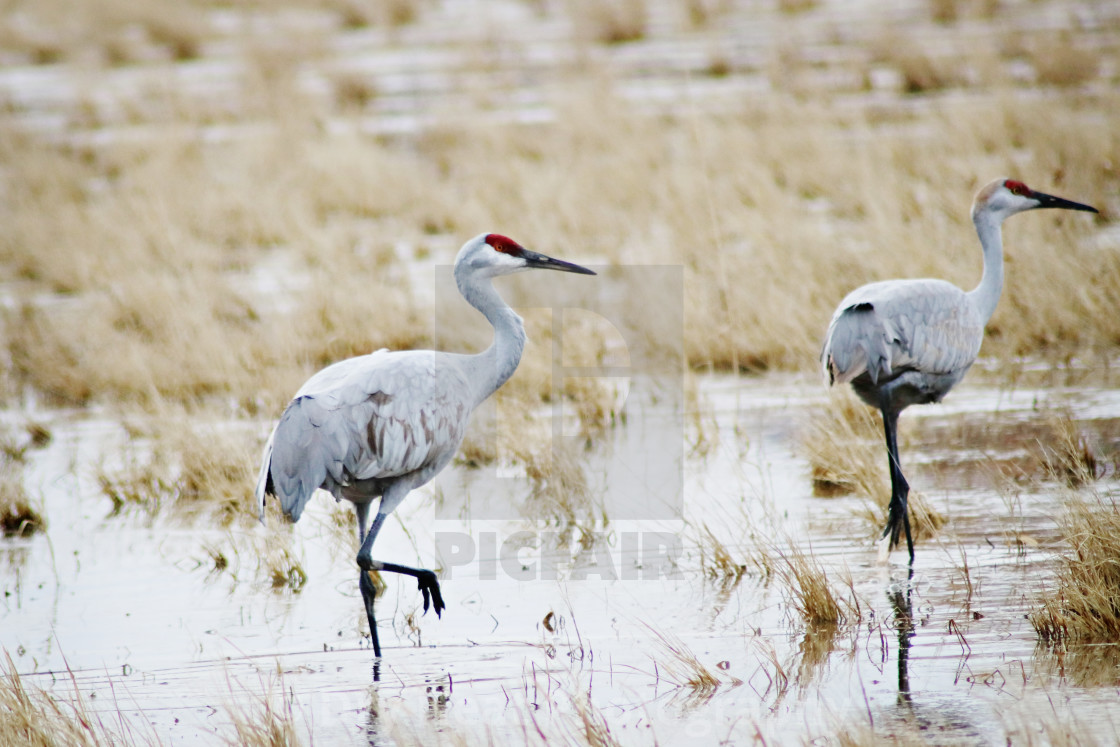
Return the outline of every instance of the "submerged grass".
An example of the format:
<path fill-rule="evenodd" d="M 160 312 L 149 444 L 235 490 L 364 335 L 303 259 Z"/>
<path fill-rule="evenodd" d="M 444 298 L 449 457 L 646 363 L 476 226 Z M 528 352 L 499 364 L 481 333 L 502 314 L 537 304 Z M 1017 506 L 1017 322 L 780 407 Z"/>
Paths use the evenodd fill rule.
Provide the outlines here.
<path fill-rule="evenodd" d="M 49 432 L 34 426 L 28 432 L 28 443 L 21 442 L 8 428 L 0 427 L 0 535 L 7 537 L 14 536 L 25 537 L 47 528 L 46 520 L 39 508 L 35 506 L 27 492 L 24 482 L 24 460 L 26 450 L 31 447 L 44 445 L 49 439 Z"/>
<path fill-rule="evenodd" d="M 1094 493 L 1075 493 L 1069 497 L 1062 523 L 1062 530 L 1069 547 L 1059 561 L 1055 588 L 1043 596 L 1038 607 L 1031 611 L 1029 620 L 1041 639 L 1051 644 L 1110 642 L 1120 640 L 1120 545 L 1120 508 L 1114 494 Z"/>
<path fill-rule="evenodd" d="M 0 477 L 0 532 L 5 536 L 27 537 L 46 528 L 46 520 L 38 508 L 33 504 L 24 487 L 22 469 L 16 469 L 13 465 L 4 464 L 0 458 L 0 469 L 5 470 Z"/>

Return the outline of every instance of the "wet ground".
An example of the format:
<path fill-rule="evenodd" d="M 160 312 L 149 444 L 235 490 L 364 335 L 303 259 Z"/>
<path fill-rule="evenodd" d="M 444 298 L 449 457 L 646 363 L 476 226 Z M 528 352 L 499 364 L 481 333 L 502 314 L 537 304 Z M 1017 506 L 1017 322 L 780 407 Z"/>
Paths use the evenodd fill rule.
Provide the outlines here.
<path fill-rule="evenodd" d="M 1040 647 L 1026 616 L 1053 569 L 1064 485 L 1006 472 L 1030 447 L 1017 437 L 1052 409 L 1070 412 L 1084 436 L 1115 454 L 1120 392 L 1092 387 L 1007 390 L 966 383 L 944 405 L 910 410 L 903 459 L 913 466 L 911 483 L 950 521 L 936 539 L 920 543 L 912 580 L 897 552 L 888 567 L 876 565 L 872 527 L 860 516 L 861 498 L 814 498 L 807 464 L 796 448 L 797 429 L 828 396 L 815 380 L 701 379 L 698 398 L 708 414 L 707 449 L 683 459 L 683 518 L 634 518 L 587 526 L 597 536 L 574 549 L 553 550 L 558 526 L 518 516 L 530 490 L 517 473 L 457 466 L 409 499 L 378 540 L 377 557 L 442 566 L 445 615 L 421 615 L 414 584 L 391 577 L 381 603 L 384 658 L 378 667 L 359 630 L 360 606 L 350 548 L 332 528 L 332 501 L 322 496 L 296 527 L 296 552 L 309 578 L 297 593 L 260 579 L 249 543 L 232 541 L 228 531 L 136 514 L 111 517 L 112 504 L 99 489 L 95 475 L 118 461 L 127 437 L 122 427 L 89 413 L 39 412 L 33 418 L 54 433 L 49 447 L 31 453 L 24 481 L 51 521 L 48 533 L 3 541 L 1 642 L 27 680 L 65 697 L 77 686 L 107 719 L 119 711 L 172 743 L 223 733 L 230 704 L 255 702 L 267 691 L 290 698 L 296 723 L 317 743 L 384 743 L 430 730 L 518 740 L 535 731 L 581 733 L 571 700 L 589 697 L 622 743 L 743 743 L 759 735 L 783 743 L 834 733 L 837 727 L 873 723 L 877 734 L 917 728 L 935 743 L 993 743 L 1048 708 L 1108 743 L 1118 734 L 1115 711 L 1120 655 L 1106 646 L 1059 654 Z M 817 558 L 848 606 L 848 625 L 812 629 L 794 612 L 789 584 L 745 560 L 756 546 L 785 547 L 788 541 Z M 609 511 L 611 487 L 641 480 L 626 444 L 673 418 L 653 404 L 630 402 L 631 416 L 588 461 L 592 495 Z M 706 525 L 748 569 L 738 584 L 707 575 L 698 527 Z M 667 646 L 690 652 L 717 681 L 697 686 Z M 225 569 L 215 571 L 207 546 L 241 547 Z M 1115 491 L 1115 474 L 1104 474 L 1095 489 Z M 684 441 L 695 444 L 699 433 L 689 425 Z"/>

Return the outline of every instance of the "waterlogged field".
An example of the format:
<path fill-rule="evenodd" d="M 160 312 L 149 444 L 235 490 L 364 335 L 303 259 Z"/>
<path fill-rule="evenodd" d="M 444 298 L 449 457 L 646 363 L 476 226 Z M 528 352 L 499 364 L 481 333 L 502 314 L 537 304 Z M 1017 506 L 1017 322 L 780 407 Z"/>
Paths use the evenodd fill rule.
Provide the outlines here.
<path fill-rule="evenodd" d="M 33 539 L 5 541 L 4 643 L 26 687 L 40 687 L 63 701 L 85 698 L 85 715 L 118 730 L 123 719 L 133 739 L 175 742 L 233 736 L 233 715 L 261 719 L 267 706 L 304 742 L 595 741 L 588 729 L 602 730 L 604 743 L 777 742 L 896 739 L 932 743 L 1048 743 L 1064 734 L 1082 744 L 1114 741 L 1117 651 L 1111 646 L 1042 646 L 1028 616 L 1053 582 L 1065 486 L 1026 475 L 1031 458 L 1011 436 L 1048 407 L 1084 413 L 1072 422 L 1100 453 L 1114 453 L 1120 436 L 1120 397 L 1113 389 L 1083 386 L 1009 390 L 966 385 L 946 408 L 924 412 L 909 429 L 915 483 L 950 522 L 935 540 L 920 543 L 912 579 L 902 563 L 878 566 L 862 498 L 816 498 L 794 433 L 825 404 L 815 380 L 716 378 L 703 380 L 697 395 L 708 404 L 704 452 L 685 457 L 683 518 L 676 520 L 560 521 L 468 519 L 478 500 L 517 507 L 533 501 L 522 479 L 458 467 L 413 497 L 379 539 L 379 556 L 440 566 L 448 608 L 442 620 L 422 613 L 415 585 L 391 577 L 381 601 L 383 660 L 377 665 L 357 626 L 364 625 L 349 542 L 339 536 L 331 500 L 318 501 L 295 529 L 290 549 L 302 575 L 278 580 L 260 567 L 267 553 L 250 538 L 265 528 L 182 527 L 170 520 L 118 515 L 93 478 L 127 448 L 128 435 L 113 422 L 83 413 L 39 414 L 55 438 L 27 461 L 25 481 L 38 489 L 51 528 Z M 598 501 L 608 500 L 610 485 L 640 480 L 627 458 L 589 455 L 585 469 L 603 484 L 588 491 Z M 660 407 L 631 402 L 631 420 L 606 440 L 610 447 L 659 427 Z M 812 622 L 814 578 L 834 597 L 837 618 Z M 944 431 L 971 430 L 973 444 L 955 445 Z M 1092 491 L 1115 492 L 1113 464 Z"/>
<path fill-rule="evenodd" d="M 1114 375 L 1119 337 L 1120 8 L 1113 3 L 655 0 L 462 2 L 67 2 L 14 3 L 0 15 L 0 648 L 0 743 L 475 744 L 1113 744 L 1120 740 L 1119 391 Z M 265 437 L 288 398 L 319 366 L 381 347 L 481 350 L 490 332 L 457 296 L 448 271 L 458 245 L 481 231 L 502 231 L 534 249 L 597 268 L 597 278 L 524 275 L 496 282 L 524 318 L 531 339 L 517 375 L 479 412 L 456 463 L 399 508 L 377 539 L 375 558 L 436 568 L 448 610 L 424 615 L 414 582 L 386 574 L 378 611 L 384 658 L 374 661 L 358 590 L 352 510 L 320 494 L 294 527 L 272 510 L 259 522 L 250 497 Z M 918 540 L 915 568 L 875 561 L 889 487 L 879 420 L 846 392 L 826 391 L 814 360 L 831 310 L 851 287 L 890 276 L 938 276 L 971 287 L 981 263 L 967 208 L 973 191 L 1001 173 L 1101 209 L 1101 215 L 1032 213 L 1007 222 L 1007 283 L 977 366 L 944 403 L 904 413 L 900 433 Z"/>

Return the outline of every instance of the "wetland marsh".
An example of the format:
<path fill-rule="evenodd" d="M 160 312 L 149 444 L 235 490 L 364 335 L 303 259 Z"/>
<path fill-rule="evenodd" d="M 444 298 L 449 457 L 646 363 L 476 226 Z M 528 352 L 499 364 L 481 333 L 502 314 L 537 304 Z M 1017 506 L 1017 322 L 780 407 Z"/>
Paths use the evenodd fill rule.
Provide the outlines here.
<path fill-rule="evenodd" d="M 1107 559 L 1120 551 L 1120 393 L 1114 372 L 1120 340 L 1120 174 L 1120 7 L 1055 0 L 989 2 L 471 1 L 95 2 L 13 3 L 0 17 L 0 497 L 5 534 L 0 539 L 0 742 L 316 744 L 1112 744 L 1120 740 L 1120 582 Z M 485 321 L 458 304 L 447 269 L 462 240 L 488 229 L 601 271 L 592 289 L 519 276 L 495 284 L 525 318 L 530 341 L 518 372 L 478 417 L 456 463 L 399 508 L 378 539 L 377 557 L 437 568 L 448 610 L 425 617 L 413 582 L 389 576 L 379 606 L 383 660 L 374 664 L 355 578 L 352 510 L 320 494 L 297 525 L 256 517 L 252 489 L 264 440 L 289 396 L 320 366 L 381 347 L 480 350 L 490 340 Z M 980 276 L 980 253 L 967 211 L 973 191 L 1000 173 L 1101 208 L 1094 220 L 1032 213 L 1005 226 L 1007 283 L 975 368 L 941 405 L 911 408 L 902 421 L 903 465 L 928 519 L 911 576 L 897 551 L 887 567 L 874 560 L 889 485 L 878 420 L 864 406 L 822 385 L 815 358 L 831 311 L 848 290 L 876 278 L 934 276 L 971 288 Z"/>

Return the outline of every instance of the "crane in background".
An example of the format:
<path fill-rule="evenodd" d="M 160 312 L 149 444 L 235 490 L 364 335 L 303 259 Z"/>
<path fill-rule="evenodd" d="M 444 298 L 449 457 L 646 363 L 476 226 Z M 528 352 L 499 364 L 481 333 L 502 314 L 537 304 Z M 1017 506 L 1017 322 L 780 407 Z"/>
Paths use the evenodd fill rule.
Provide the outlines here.
<path fill-rule="evenodd" d="M 963 377 L 978 356 L 986 324 L 996 308 L 1003 285 L 1002 222 L 1012 215 L 1029 210 L 1049 208 L 1099 212 L 1093 207 L 1032 190 L 1021 182 L 1001 177 L 983 187 L 974 198 L 971 214 L 983 251 L 983 275 L 977 287 L 968 293 L 942 279 L 895 279 L 867 284 L 847 294 L 833 315 L 822 347 L 821 364 L 830 385 L 850 383 L 859 398 L 882 413 L 892 488 L 887 520 L 880 546 L 880 561 L 885 561 L 890 550 L 897 546 L 904 530 L 912 567 L 914 555 L 907 501 L 909 486 L 900 467 L 897 440 L 897 423 L 900 413 L 909 405 L 939 402 Z"/>

